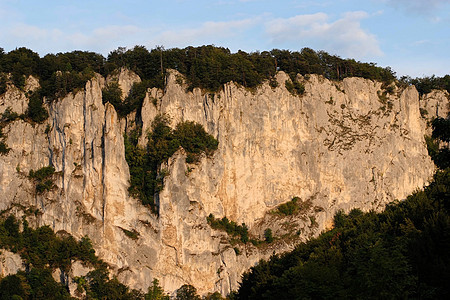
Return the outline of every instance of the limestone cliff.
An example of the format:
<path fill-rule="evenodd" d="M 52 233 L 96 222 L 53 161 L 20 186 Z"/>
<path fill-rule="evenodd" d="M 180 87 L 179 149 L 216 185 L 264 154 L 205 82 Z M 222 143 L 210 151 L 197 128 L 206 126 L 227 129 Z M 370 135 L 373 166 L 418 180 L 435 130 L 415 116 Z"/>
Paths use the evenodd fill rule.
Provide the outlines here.
<path fill-rule="evenodd" d="M 253 92 L 230 82 L 218 93 L 210 94 L 198 89 L 187 92 L 179 74 L 172 72 L 168 75 L 165 91 L 154 89 L 148 91 L 138 120 L 142 121 L 143 133 L 140 142 L 146 143 L 145 134 L 157 114 L 168 114 L 173 126 L 183 120 L 196 121 L 219 140 L 219 147 L 212 157 L 202 157 L 198 164 L 186 165 L 184 150 L 179 150 L 164 167 L 169 171 L 163 191 L 159 194 L 159 217 L 128 195 L 129 170 L 125 159 L 123 133 L 133 126 L 134 113 L 121 121 L 112 105 L 102 103 L 101 90 L 110 78 L 105 79 L 98 75 L 86 84 L 85 89 L 48 105 L 49 118 L 44 124 L 31 124 L 19 119 L 3 128 L 10 153 L 0 157 L 0 210 L 8 210 L 20 216 L 24 207 L 34 206 L 41 212 L 32 219 L 35 225 L 51 225 L 55 231 L 67 232 L 79 238 L 87 234 L 93 241 L 98 254 L 109 263 L 121 281 L 134 287 L 144 289 L 157 277 L 166 291 L 173 291 L 186 282 L 197 287 L 201 293 L 217 290 L 223 294 L 235 289 L 242 273 L 261 258 L 292 248 L 295 243 L 319 233 L 330 225 L 333 215 L 339 209 L 380 209 L 393 199 L 401 199 L 426 183 L 435 169 L 427 153 L 424 137 L 427 122 L 420 115 L 419 107 L 448 106 L 448 93 L 435 91 L 421 99 L 413 86 L 403 89 L 395 88 L 392 94 L 384 93 L 381 83 L 359 78 L 348 78 L 336 83 L 315 75 L 297 78 L 306 86 L 303 96 L 293 96 L 283 85 L 288 78 L 282 71 L 277 75 L 278 87 L 272 88 L 267 82 Z M 270 227 L 278 238 L 275 243 L 258 247 L 248 244 L 230 245 L 226 233 L 211 229 L 205 219 L 211 212 L 217 217 L 225 216 L 239 223 L 245 222 L 253 235 L 262 237 L 264 230 Z M 51 164 L 55 167 L 56 188 L 43 194 L 37 194 L 33 183 L 27 176 L 29 172 Z M 0 98 L 0 113 L 10 108 L 20 114 L 26 110 L 27 100 L 23 92 L 9 86 L 8 92 Z M 284 217 L 269 212 L 278 205 L 291 200 L 295 195 L 307 204 L 300 215 Z M 125 94 L 139 77 L 123 69 L 116 77 Z M 133 240 L 125 230 L 135 230 L 139 237 Z M 37 83 L 29 78 L 29 87 Z"/>

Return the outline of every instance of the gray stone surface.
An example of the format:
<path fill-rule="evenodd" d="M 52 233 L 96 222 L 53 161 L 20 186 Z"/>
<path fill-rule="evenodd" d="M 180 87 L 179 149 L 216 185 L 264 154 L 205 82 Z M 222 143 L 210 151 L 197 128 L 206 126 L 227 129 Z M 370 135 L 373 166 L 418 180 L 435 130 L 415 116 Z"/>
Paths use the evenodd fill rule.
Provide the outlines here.
<path fill-rule="evenodd" d="M 9 251 L 2 249 L 0 255 L 0 279 L 9 275 L 16 274 L 17 272 L 25 269 L 19 254 L 13 253 Z"/>

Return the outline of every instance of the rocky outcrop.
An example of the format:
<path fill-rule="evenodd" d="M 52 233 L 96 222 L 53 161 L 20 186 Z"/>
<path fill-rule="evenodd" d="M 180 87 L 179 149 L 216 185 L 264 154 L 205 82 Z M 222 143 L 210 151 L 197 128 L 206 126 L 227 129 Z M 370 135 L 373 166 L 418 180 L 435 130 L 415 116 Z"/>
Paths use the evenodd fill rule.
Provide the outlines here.
<path fill-rule="evenodd" d="M 12 274 L 15 274 L 19 271 L 23 271 L 25 269 L 23 265 L 22 260 L 18 254 L 5 250 L 1 250 L 0 257 L 0 278 L 4 278 L 5 277 Z"/>
<path fill-rule="evenodd" d="M 168 114 L 172 125 L 184 120 L 196 121 L 219 140 L 219 147 L 212 157 L 202 157 L 198 164 L 186 164 L 182 148 L 163 166 L 168 172 L 163 190 L 159 196 L 159 217 L 128 195 L 129 169 L 125 159 L 123 133 L 132 124 L 119 119 L 113 105 L 102 103 L 101 93 L 106 81 L 99 75 L 87 83 L 84 90 L 48 104 L 50 118 L 43 124 L 32 124 L 19 120 L 10 123 L 3 129 L 11 153 L 0 157 L 0 210 L 7 209 L 20 215 L 21 207 L 33 206 L 42 211 L 32 221 L 36 225 L 50 225 L 56 231 L 65 231 L 79 238 L 88 234 L 101 258 L 108 262 L 121 281 L 136 288 L 146 289 L 154 278 L 158 278 L 165 291 L 173 291 L 185 283 L 195 285 L 201 293 L 217 290 L 223 294 L 235 289 L 242 273 L 260 259 L 292 248 L 295 243 L 317 234 L 330 225 L 336 210 L 358 208 L 365 210 L 383 208 L 385 204 L 395 199 L 401 199 L 427 182 L 435 169 L 426 151 L 424 137 L 426 124 L 419 113 L 419 96 L 415 88 L 397 89 L 391 94 L 383 93 L 381 83 L 359 78 L 348 78 L 340 82 L 333 82 L 316 75 L 298 79 L 306 86 L 304 96 L 293 96 L 283 86 L 288 77 L 282 71 L 277 75 L 278 87 L 273 89 L 266 83 L 254 92 L 228 82 L 219 93 L 210 94 L 198 89 L 188 92 L 175 72 L 168 74 L 166 90 L 149 89 L 139 117 L 144 131 L 139 143 L 146 143 L 146 132 L 157 114 Z M 226 233 L 211 229 L 205 219 L 210 213 L 249 225 L 252 236 L 262 237 L 265 228 L 271 228 L 277 238 L 274 244 L 257 246 L 238 244 L 232 246 Z M 27 177 L 28 172 L 50 164 L 55 167 L 55 188 L 43 194 L 36 194 L 33 183 Z M 285 217 L 270 213 L 277 205 L 291 200 L 295 195 L 308 205 L 296 216 Z M 116 80 L 125 92 L 140 79 L 134 74 L 123 69 L 116 77 L 108 80 Z M 13 106 L 21 96 L 13 97 L 7 94 L 1 98 L 3 112 L 8 106 L 19 113 L 26 109 L 23 105 Z M 137 239 L 127 235 L 127 230 L 137 232 Z"/>
<path fill-rule="evenodd" d="M 445 118 L 449 115 L 450 111 L 450 95 L 448 92 L 436 90 L 434 90 L 427 94 L 423 95 L 419 101 L 422 115 L 427 118 L 430 119 L 434 117 L 440 117 Z"/>

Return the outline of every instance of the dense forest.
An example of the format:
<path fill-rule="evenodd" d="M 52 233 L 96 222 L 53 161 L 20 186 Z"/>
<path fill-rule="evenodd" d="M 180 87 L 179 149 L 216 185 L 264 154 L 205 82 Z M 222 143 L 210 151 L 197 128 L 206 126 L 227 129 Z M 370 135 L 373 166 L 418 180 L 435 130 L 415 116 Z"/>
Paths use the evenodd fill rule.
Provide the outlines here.
<path fill-rule="evenodd" d="M 323 51 L 315 51 L 309 48 L 304 48 L 300 51 L 293 51 L 276 49 L 269 51 L 247 53 L 242 50 L 232 54 L 228 48 L 209 46 L 166 49 L 158 47 L 149 51 L 143 46 L 136 46 L 132 49 L 120 48 L 111 52 L 106 58 L 99 54 L 85 51 L 75 51 L 67 53 L 48 54 L 41 58 L 38 54 L 27 48 L 18 48 L 7 53 L 0 47 L 0 95 L 6 90 L 6 74 L 11 74 L 10 79 L 16 87 L 24 88 L 26 76 L 32 75 L 39 78 L 41 89 L 37 91 L 35 97 L 41 99 L 45 96 L 47 100 L 51 101 L 83 86 L 96 72 L 104 76 L 111 74 L 121 67 L 126 67 L 137 73 L 144 82 L 145 87 L 155 87 L 164 88 L 166 69 L 175 69 L 185 76 L 190 90 L 197 87 L 213 92 L 219 90 L 225 82 L 233 81 L 248 88 L 254 88 L 266 80 L 271 80 L 277 71 L 283 71 L 290 75 L 294 82 L 296 74 L 318 74 L 332 80 L 341 80 L 347 77 L 356 76 L 384 82 L 390 82 L 396 79 L 395 74 L 389 67 L 383 68 L 373 63 L 366 63 L 331 55 Z M 435 76 L 415 79 L 407 77 L 400 78 L 404 84 L 414 84 L 422 94 L 434 88 L 450 90 L 450 76 L 447 75 L 441 78 Z"/>
<path fill-rule="evenodd" d="M 373 211 L 365 212 L 355 209 L 346 214 L 341 211 L 334 216 L 334 228 L 307 242 L 299 245 L 292 252 L 281 255 L 273 255 L 269 261 L 263 261 L 243 275 L 242 282 L 235 296 L 238 299 L 430 299 L 448 299 L 450 295 L 450 219 L 450 152 L 448 146 L 450 139 L 450 119 L 437 118 L 433 122 L 433 135 L 429 144 L 430 154 L 439 169 L 435 174 L 433 180 L 427 187 L 408 196 L 406 200 L 390 203 L 381 214 Z"/>

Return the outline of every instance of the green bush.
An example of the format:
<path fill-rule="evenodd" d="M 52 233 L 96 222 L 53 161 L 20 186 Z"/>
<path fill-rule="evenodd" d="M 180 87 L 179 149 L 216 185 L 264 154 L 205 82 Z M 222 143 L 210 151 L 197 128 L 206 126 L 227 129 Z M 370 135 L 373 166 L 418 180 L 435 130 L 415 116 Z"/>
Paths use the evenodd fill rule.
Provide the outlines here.
<path fill-rule="evenodd" d="M 78 286 L 77 289 L 80 292 L 86 291 L 87 299 L 110 299 L 125 300 L 144 299 L 144 295 L 139 291 L 135 290 L 131 290 L 126 286 L 119 282 L 115 276 L 113 279 L 109 279 L 109 273 L 105 266 L 101 267 L 89 272 L 87 275 L 75 278 Z"/>
<path fill-rule="evenodd" d="M 162 288 L 160 287 L 158 279 L 154 278 L 152 282 L 152 285 L 148 287 L 148 291 L 146 295 L 145 296 L 145 300 L 170 300 L 170 296 L 166 294 Z"/>
<path fill-rule="evenodd" d="M 195 287 L 191 285 L 186 284 L 182 286 L 176 291 L 176 295 L 175 299 L 178 300 L 198 300 L 202 299 L 200 297 L 197 293 L 197 291 Z"/>
<path fill-rule="evenodd" d="M 249 240 L 249 236 L 247 224 L 243 223 L 240 225 L 233 221 L 229 221 L 227 217 L 223 217 L 222 219 L 215 219 L 214 215 L 210 214 L 207 218 L 207 221 L 210 226 L 214 229 L 226 231 L 229 235 L 237 237 L 240 237 L 240 241 L 246 244 Z"/>
<path fill-rule="evenodd" d="M 10 149 L 7 145 L 5 141 L 0 141 L 0 155 L 7 155 L 9 153 Z"/>
<path fill-rule="evenodd" d="M 304 85 L 296 80 L 292 81 L 290 80 L 286 80 L 285 82 L 285 86 L 288 91 L 293 95 L 301 95 L 305 92 L 305 88 Z"/>
<path fill-rule="evenodd" d="M 273 242 L 273 238 L 272 231 L 270 228 L 267 228 L 264 232 L 265 241 L 268 243 L 272 243 Z"/>
<path fill-rule="evenodd" d="M 29 174 L 29 178 L 35 179 L 41 181 L 50 177 L 54 174 L 55 170 L 53 166 L 46 166 L 48 167 L 43 167 L 35 171 L 34 170 L 30 170 Z"/>
<path fill-rule="evenodd" d="M 311 200 L 301 201 L 300 197 L 293 197 L 291 201 L 281 204 L 275 209 L 275 212 L 286 216 L 293 215 L 300 212 L 305 212 L 309 209 L 310 209 L 312 205 Z"/>
<path fill-rule="evenodd" d="M 135 229 L 131 230 L 132 231 L 122 228 L 121 229 L 127 237 L 132 238 L 130 239 L 137 240 L 139 238 L 139 234 Z"/>
<path fill-rule="evenodd" d="M 72 236 L 58 237 L 49 226 L 44 226 L 34 229 L 29 226 L 27 221 L 23 218 L 22 225 L 12 214 L 4 220 L 0 221 L 0 247 L 19 254 L 24 262 L 26 268 L 26 272 L 20 271 L 14 275 L 10 275 L 4 278 L 0 278 L 0 299 L 71 299 L 66 286 L 55 281 L 51 275 L 54 270 L 59 269 L 67 273 L 71 270 L 72 262 L 77 260 L 94 269 L 85 276 L 78 277 L 74 279 L 78 286 L 77 291 L 86 293 L 88 299 L 144 299 L 145 295 L 137 290 L 132 290 L 122 284 L 115 278 L 109 279 L 107 265 L 96 256 L 89 237 L 83 237 L 80 241 L 76 241 Z M 48 172 L 36 172 L 39 174 Z"/>
<path fill-rule="evenodd" d="M 10 299 L 14 300 L 31 299 L 72 299 L 65 285 L 54 280 L 51 270 L 45 269 L 33 268 L 28 272 L 20 271 L 16 274 L 7 276 L 0 280 L 0 299 Z"/>
<path fill-rule="evenodd" d="M 8 107 L 3 113 L 1 117 L 1 118 L 0 122 L 5 123 L 13 122 L 14 121 L 20 117 L 17 113 L 12 111 L 10 107 Z"/>
<path fill-rule="evenodd" d="M 218 147 L 218 141 L 204 130 L 203 126 L 199 124 L 192 121 L 186 121 L 178 124 L 177 125 L 173 133 L 174 137 L 188 154 L 187 159 L 187 163 L 194 163 L 198 162 L 199 156 L 204 151 L 207 155 L 211 155 Z"/>
<path fill-rule="evenodd" d="M 279 84 L 275 78 L 271 78 L 269 81 L 269 86 L 272 88 L 276 88 L 280 85 Z"/>
<path fill-rule="evenodd" d="M 123 92 L 117 82 L 110 83 L 107 87 L 102 90 L 103 103 L 110 102 L 115 108 L 119 116 L 120 117 L 124 117 L 133 111 L 137 110 L 139 111 L 142 107 L 143 102 L 145 98 L 148 86 L 150 85 L 148 81 L 143 81 L 138 83 L 134 83 L 132 87 L 128 96 L 122 101 L 121 97 Z"/>
<path fill-rule="evenodd" d="M 4 94 L 7 90 L 7 78 L 5 74 L 1 73 L 0 74 L 0 96 Z"/>
<path fill-rule="evenodd" d="M 49 179 L 46 180 L 42 182 L 39 182 L 37 183 L 35 188 L 37 193 L 40 194 L 44 193 L 45 191 L 49 191 L 53 188 L 54 184 L 53 185 L 53 180 Z"/>
<path fill-rule="evenodd" d="M 427 145 L 428 152 L 430 156 L 438 168 L 445 169 L 450 167 L 450 150 L 447 146 L 439 147 L 440 141 L 446 143 L 450 143 L 450 120 L 442 118 L 435 118 L 432 122 L 432 126 L 433 130 L 432 137 L 425 137 Z"/>
<path fill-rule="evenodd" d="M 428 116 L 428 112 L 427 110 L 423 108 L 419 108 L 419 111 L 422 118 L 426 118 L 427 114 Z"/>
<path fill-rule="evenodd" d="M 53 166 L 46 166 L 48 167 L 43 167 L 35 171 L 34 170 L 30 170 L 29 174 L 29 178 L 34 180 L 36 185 L 35 189 L 37 194 L 41 194 L 52 189 L 54 185 L 53 176 L 55 172 L 55 170 Z"/>
<path fill-rule="evenodd" d="M 292 200 L 286 203 L 282 204 L 277 207 L 277 211 L 282 214 L 285 215 L 292 215 L 296 213 L 299 209 L 298 202 L 299 198 L 298 197 L 294 197 Z"/>
<path fill-rule="evenodd" d="M 14 85 L 18 88 L 22 90 L 24 89 L 26 81 L 25 75 L 22 74 L 18 71 L 14 70 L 11 75 L 11 80 Z"/>
<path fill-rule="evenodd" d="M 89 238 L 85 237 L 78 242 L 71 236 L 61 238 L 57 236 L 50 227 L 44 226 L 34 229 L 28 226 L 28 222 L 23 219 L 22 230 L 20 232 L 20 222 L 12 215 L 0 222 L 0 247 L 20 254 L 25 263 L 30 266 L 40 268 L 48 267 L 53 268 L 60 268 L 66 271 L 70 270 L 71 260 L 78 259 L 93 266 L 97 266 L 102 263 L 96 256 Z"/>
<path fill-rule="evenodd" d="M 29 96 L 29 100 L 28 107 L 26 112 L 26 116 L 34 122 L 38 123 L 42 123 L 43 122 L 48 118 L 48 114 L 47 110 L 43 107 L 43 101 L 40 90 L 38 90 L 34 92 Z"/>
<path fill-rule="evenodd" d="M 138 83 L 134 83 L 129 93 L 124 102 L 124 109 L 123 107 L 124 112 L 121 114 L 125 115 L 132 111 L 136 110 L 140 111 L 141 108 L 147 92 L 147 90 L 151 85 L 151 84 L 148 80 L 144 80 L 144 81 Z"/>
<path fill-rule="evenodd" d="M 121 100 L 122 94 L 122 90 L 119 85 L 118 82 L 110 82 L 106 87 L 102 89 L 102 101 L 104 105 L 108 102 L 112 104 L 113 106 L 117 107 L 122 104 L 122 98 Z"/>

